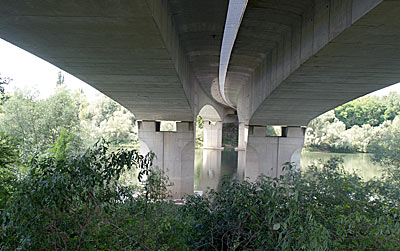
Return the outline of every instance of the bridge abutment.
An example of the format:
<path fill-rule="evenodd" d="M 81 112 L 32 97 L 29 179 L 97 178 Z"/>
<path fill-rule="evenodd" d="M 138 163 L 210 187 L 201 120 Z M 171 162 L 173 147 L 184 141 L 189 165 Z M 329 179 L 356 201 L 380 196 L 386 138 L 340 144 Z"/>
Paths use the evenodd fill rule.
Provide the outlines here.
<path fill-rule="evenodd" d="M 282 136 L 278 137 L 275 136 L 271 137 L 266 135 L 266 126 L 249 126 L 249 132 L 245 158 L 245 169 L 244 175 L 254 181 L 259 175 L 263 174 L 270 177 L 278 177 L 283 174 L 282 166 L 287 162 L 291 162 L 298 168 L 300 168 L 300 160 L 301 152 L 304 142 L 304 133 L 305 129 L 301 127 L 290 127 L 282 128 Z"/>
<path fill-rule="evenodd" d="M 193 194 L 194 184 L 194 155 L 195 143 L 194 139 L 195 135 L 194 122 L 176 122 L 176 132 L 169 132 L 160 131 L 160 122 L 154 121 L 141 121 L 139 124 L 139 135 L 141 154 L 145 154 L 150 151 L 154 152 L 156 156 L 154 163 L 155 166 L 157 166 L 166 173 L 173 185 L 170 189 L 172 193 L 173 198 L 181 198 L 186 195 Z"/>

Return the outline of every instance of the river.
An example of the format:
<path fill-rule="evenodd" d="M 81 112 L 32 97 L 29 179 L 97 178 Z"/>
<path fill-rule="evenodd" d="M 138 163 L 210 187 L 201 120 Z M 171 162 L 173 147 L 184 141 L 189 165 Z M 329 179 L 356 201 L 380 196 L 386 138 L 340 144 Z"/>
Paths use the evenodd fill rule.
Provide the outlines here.
<path fill-rule="evenodd" d="M 237 152 L 233 151 L 221 151 L 196 149 L 195 162 L 195 191 L 205 191 L 210 188 L 218 190 L 221 185 L 222 177 L 226 175 L 231 178 L 236 178 L 239 176 L 237 170 Z M 359 153 L 355 154 L 343 154 L 319 152 L 303 152 L 301 159 L 301 168 L 303 169 L 314 163 L 318 163 L 319 160 L 325 161 L 335 156 L 341 156 L 344 160 L 344 166 L 347 171 L 351 172 L 355 172 L 365 180 L 369 180 L 375 176 L 380 176 L 381 174 L 380 167 L 372 162 L 369 154 L 363 154 Z"/>
<path fill-rule="evenodd" d="M 307 167 L 312 164 L 318 164 L 319 160 L 326 161 L 335 156 L 342 157 L 344 161 L 343 165 L 346 171 L 358 173 L 357 174 L 365 180 L 368 180 L 376 176 L 380 178 L 381 172 L 381 167 L 378 165 L 372 162 L 371 158 L 371 154 L 361 153 L 337 153 L 315 152 L 303 152 L 301 158 L 301 168 L 303 169 Z"/>

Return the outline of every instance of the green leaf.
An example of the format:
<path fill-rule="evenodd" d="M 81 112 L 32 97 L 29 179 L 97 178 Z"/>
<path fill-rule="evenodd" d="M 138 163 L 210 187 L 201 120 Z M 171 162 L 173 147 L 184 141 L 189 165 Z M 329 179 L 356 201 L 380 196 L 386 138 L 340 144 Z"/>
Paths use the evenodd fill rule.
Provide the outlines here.
<path fill-rule="evenodd" d="M 281 223 L 277 223 L 273 225 L 273 230 L 277 231 L 278 230 L 279 230 L 281 225 L 279 224 Z"/>

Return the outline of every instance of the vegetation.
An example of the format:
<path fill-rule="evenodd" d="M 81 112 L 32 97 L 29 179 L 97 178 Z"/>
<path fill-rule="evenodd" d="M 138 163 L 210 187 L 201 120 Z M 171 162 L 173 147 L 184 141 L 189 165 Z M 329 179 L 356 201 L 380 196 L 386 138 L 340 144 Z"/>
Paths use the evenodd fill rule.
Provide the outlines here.
<path fill-rule="evenodd" d="M 198 114 L 196 121 L 196 136 L 195 147 L 198 148 L 202 147 L 203 146 L 204 138 L 204 122 L 201 116 L 199 115 Z"/>
<path fill-rule="evenodd" d="M 38 93 L 31 90 L 16 90 L 12 95 L 8 95 L 0 110 L 0 130 L 16 140 L 18 143 L 22 158 L 24 162 L 29 162 L 31 157 L 36 154 L 44 152 L 56 143 L 57 139 L 62 132 L 66 133 L 69 138 L 70 150 L 69 154 L 75 154 L 80 153 L 85 150 L 88 146 L 93 145 L 101 136 L 110 142 L 113 147 L 124 146 L 132 148 L 137 147 L 137 130 L 135 126 L 135 118 L 129 111 L 110 99 L 102 95 L 97 98 L 94 102 L 89 103 L 85 95 L 81 92 L 72 92 L 64 82 L 63 76 L 59 74 L 57 83 L 54 94 L 43 100 L 38 99 Z"/>
<path fill-rule="evenodd" d="M 14 143 L 9 137 L 0 132 L 0 208 L 3 208 L 11 196 L 14 187 L 12 186 L 13 182 L 17 179 L 18 169 L 18 151 Z"/>
<path fill-rule="evenodd" d="M 347 129 L 349 129 L 356 125 L 360 126 L 368 124 L 372 126 L 379 126 L 384 122 L 388 120 L 392 120 L 399 114 L 400 110 L 400 95 L 396 93 L 391 93 L 385 97 L 379 98 L 381 97 L 367 96 L 363 97 L 347 103 L 339 107 L 334 110 L 336 118 L 344 123 Z"/>
<path fill-rule="evenodd" d="M 2 112 L 4 102 L 8 100 L 7 99 L 10 97 L 5 93 L 5 86 L 8 85 L 11 80 L 10 78 L 2 78 L 0 74 L 0 112 Z"/>
<path fill-rule="evenodd" d="M 253 250 L 262 248 L 266 250 L 338 250 L 371 249 L 395 250 L 400 243 L 399 197 L 392 196 L 388 193 L 375 192 L 379 187 L 384 186 L 385 181 L 377 181 L 365 183 L 356 175 L 346 173 L 339 159 L 332 159 L 326 163 L 310 167 L 305 173 L 301 174 L 291 171 L 288 176 L 277 179 L 271 179 L 267 177 L 260 177 L 255 183 L 225 180 L 221 192 L 212 191 L 205 197 L 190 197 L 187 204 L 182 208 L 193 226 L 191 239 L 196 247 L 203 247 L 207 250 Z"/>
<path fill-rule="evenodd" d="M 314 150 L 336 152 L 375 152 L 383 148 L 379 147 L 384 141 L 386 145 L 391 141 L 399 141 L 398 134 L 392 133 L 391 139 L 384 137 L 386 133 L 395 131 L 397 126 L 395 121 L 400 112 L 400 94 L 392 93 L 382 98 L 376 97 L 364 97 L 350 102 L 324 114 L 311 121 L 306 132 L 305 146 L 310 150 Z"/>
<path fill-rule="evenodd" d="M 168 180 L 162 172 L 152 167 L 153 155 L 141 156 L 134 150 L 111 152 L 105 142 L 99 142 L 80 156 L 65 158 L 56 158 L 54 154 L 38 157 L 31 162 L 28 174 L 20 178 L 7 181 L 13 188 L 7 202 L 1 206 L 0 250 L 47 250 L 52 249 L 95 250 L 250 250 L 262 248 L 268 250 L 330 250 L 373 249 L 394 250 L 400 245 L 400 217 L 399 182 L 392 183 L 389 190 L 385 180 L 362 181 L 357 175 L 345 173 L 340 160 L 334 159 L 326 163 L 311 167 L 303 174 L 290 170 L 288 175 L 275 179 L 261 176 L 256 182 L 224 180 L 221 192 L 211 191 L 204 196 L 189 196 L 185 205 L 179 206 L 170 202 L 167 188 Z M 122 175 L 133 167 L 139 170 L 140 187 L 122 185 L 119 181 Z M 62 150 L 62 144 L 57 149 Z"/>
<path fill-rule="evenodd" d="M 370 147 L 370 151 L 374 153 L 373 157 L 375 161 L 383 163 L 384 166 L 400 166 L 400 117 L 396 117 L 392 123 L 388 123 L 383 129 L 379 131 L 371 141 L 372 143 Z"/>
<path fill-rule="evenodd" d="M 8 249 L 13 250 L 20 249 L 27 250 L 60 249 L 85 250 L 104 247 L 119 249 L 126 246 L 134 246 L 130 239 L 126 239 L 124 243 L 119 238 L 125 234 L 121 228 L 125 224 L 133 202 L 133 190 L 117 182 L 124 171 L 136 167 L 146 172 L 145 166 L 150 166 L 152 161 L 151 154 L 145 157 L 141 156 L 134 150 L 129 151 L 109 152 L 107 144 L 100 142 L 80 156 L 67 158 L 57 158 L 58 154 L 33 159 L 29 167 L 29 173 L 21 179 L 10 181 L 13 191 L 1 212 L 3 220 L 0 232 L 1 250 Z M 139 175 L 152 174 L 148 172 Z"/>

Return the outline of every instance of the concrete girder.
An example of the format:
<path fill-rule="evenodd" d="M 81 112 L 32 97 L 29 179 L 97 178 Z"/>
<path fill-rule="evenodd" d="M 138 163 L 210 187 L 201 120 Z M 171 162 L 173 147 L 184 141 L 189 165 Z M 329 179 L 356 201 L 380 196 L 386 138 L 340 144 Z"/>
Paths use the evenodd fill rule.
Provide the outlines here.
<path fill-rule="evenodd" d="M 104 0 L 94 2 L 64 1 L 48 1 L 40 3 L 29 1 L 18 1 L 4 0 L 0 12 L 0 37 L 36 55 L 81 79 L 115 100 L 133 112 L 140 120 L 178 120 L 182 121 L 193 120 L 195 115 L 204 104 L 209 103 L 216 107 L 221 105 L 212 96 L 211 85 L 200 85 L 198 79 L 204 79 L 204 65 L 208 63 L 209 55 L 216 57 L 215 72 L 217 72 L 219 50 L 218 39 L 222 38 L 224 15 L 224 1 L 203 1 L 169 1 L 163 0 L 131 1 L 125 0 L 116 2 Z M 216 18 L 212 18 L 199 14 L 211 9 Z M 211 34 L 207 39 L 200 40 L 198 35 Z M 197 53 L 190 49 L 191 44 L 197 44 Z M 211 44 L 215 47 L 214 52 L 206 53 Z M 217 79 L 217 73 L 207 79 Z M 189 12 L 198 14 L 187 15 Z M 220 28 L 218 22 L 222 23 Z"/>
<path fill-rule="evenodd" d="M 214 122 L 221 121 L 223 120 L 224 114 L 219 113 L 212 105 L 207 105 L 203 106 L 199 113 L 199 117 L 200 116 L 205 120 Z"/>
<path fill-rule="evenodd" d="M 250 80 L 238 92 L 238 108 L 239 120 L 252 125 L 287 125 L 291 126 L 306 125 L 310 120 L 324 112 L 360 96 L 395 83 L 399 81 L 399 73 L 396 67 L 400 63 L 396 60 L 400 55 L 397 49 L 400 45 L 395 34 L 400 31 L 398 13 L 400 3 L 393 1 L 384 1 L 378 0 L 372 1 L 326 1 L 312 1 L 299 17 L 298 22 L 290 26 L 290 31 L 281 32 L 281 40 L 276 42 L 275 47 L 265 53 L 265 57 L 253 73 L 248 75 Z M 252 23 L 245 18 L 252 13 L 250 3 L 237 39 L 238 47 L 241 40 L 241 34 L 246 32 L 246 23 Z"/>
<path fill-rule="evenodd" d="M 168 51 L 158 28 L 154 21 L 152 10 L 145 1 L 98 1 L 94 2 L 68 1 L 48 1 L 39 3 L 30 1 L 14 1 L 4 0 L 2 4 L 0 15 L 0 37 L 32 53 L 57 66 L 86 82 L 132 111 L 138 119 L 154 119 L 189 120 L 193 118 L 193 114 L 189 100 L 178 76 Z M 148 107 L 153 108 L 143 113 L 142 109 Z M 165 106 L 171 108 L 170 112 L 165 110 Z"/>
<path fill-rule="evenodd" d="M 224 102 L 229 106 L 233 107 L 232 103 L 228 99 L 225 94 L 225 82 L 232 50 L 235 43 L 236 38 L 247 4 L 248 0 L 230 0 L 226 19 L 223 38 L 221 48 L 220 60 L 219 67 L 219 89 Z"/>

